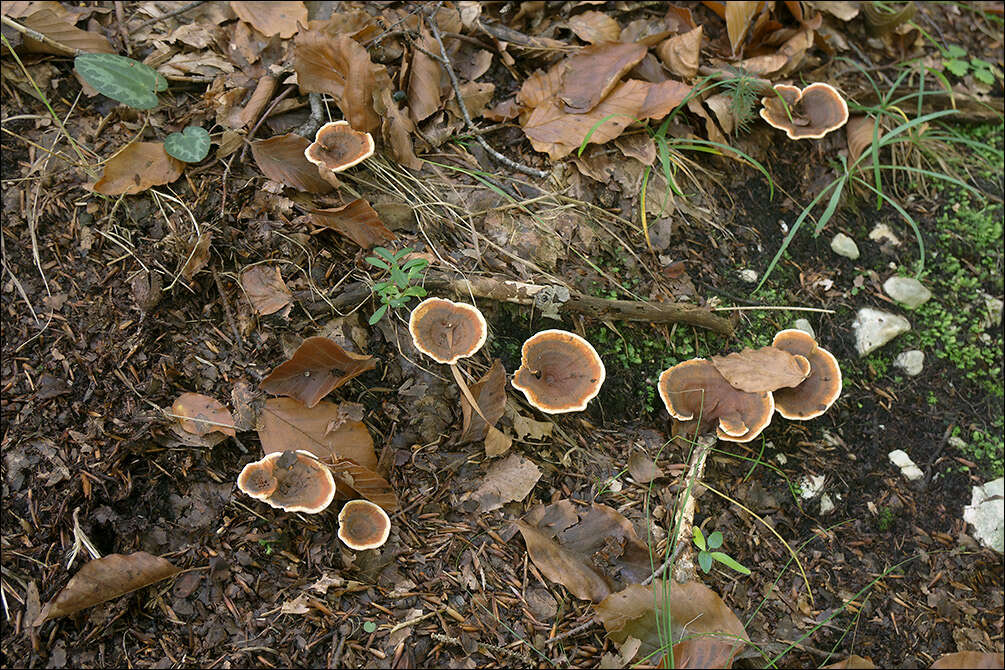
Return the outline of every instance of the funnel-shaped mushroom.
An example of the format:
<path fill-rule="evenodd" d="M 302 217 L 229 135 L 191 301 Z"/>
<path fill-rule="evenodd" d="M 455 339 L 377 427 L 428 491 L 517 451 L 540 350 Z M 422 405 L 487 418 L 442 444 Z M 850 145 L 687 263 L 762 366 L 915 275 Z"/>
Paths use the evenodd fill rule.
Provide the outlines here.
<path fill-rule="evenodd" d="M 849 117 L 847 104 L 839 92 L 827 83 L 814 83 L 801 90 L 795 86 L 780 84 L 774 86 L 775 95 L 767 96 L 761 99 L 762 105 L 760 115 L 768 124 L 777 129 L 784 130 L 790 139 L 820 139 L 828 133 L 845 125 Z"/>
<path fill-rule="evenodd" d="M 810 364 L 810 374 L 802 383 L 792 388 L 782 388 L 774 392 L 775 408 L 782 417 L 792 420 L 810 420 L 823 414 L 839 396 L 842 388 L 842 377 L 837 360 L 831 353 L 819 347 L 813 337 L 804 331 L 796 329 L 789 329 L 778 332 L 773 340 L 772 346 L 806 358 Z"/>
<path fill-rule="evenodd" d="M 515 373 L 512 382 L 513 386 L 523 392 L 530 404 L 546 413 L 553 414 L 584 410 L 590 400 L 597 395 L 606 377 L 606 371 L 603 363 L 593 346 L 585 339 L 568 331 L 553 329 L 539 332 L 523 343 L 521 366 Z"/>
<path fill-rule="evenodd" d="M 367 500 L 354 500 L 346 503 L 339 514 L 338 520 L 339 524 L 338 537 L 349 547 L 355 550 L 375 549 L 383 545 L 388 538 L 390 530 L 390 519 L 384 510 L 379 506 Z"/>
<path fill-rule="evenodd" d="M 660 375 L 658 390 L 670 415 L 675 419 L 683 423 L 688 432 L 693 428 L 697 428 L 699 433 L 703 433 L 715 425 L 717 437 L 725 441 L 748 442 L 757 437 L 770 422 L 774 407 L 772 392 L 749 393 L 733 388 L 711 362 L 699 358 L 682 362 L 666 370 Z"/>
<path fill-rule="evenodd" d="M 306 451 L 272 452 L 260 460 L 246 465 L 238 478 L 238 486 L 243 492 L 276 508 L 291 512 L 318 513 L 327 508 L 334 498 L 336 488 L 334 479 L 328 468 Z"/>
<path fill-rule="evenodd" d="M 487 335 L 487 325 L 484 318 L 478 309 L 471 305 L 438 298 L 428 298 L 420 303 L 411 313 L 409 321 L 409 330 L 415 346 L 419 351 L 440 363 L 454 365 L 460 358 L 472 356 L 484 345 Z"/>
<path fill-rule="evenodd" d="M 314 142 L 305 149 L 304 154 L 308 161 L 335 174 L 358 164 L 374 153 L 374 142 L 371 134 L 354 130 L 347 121 L 342 120 L 324 124 L 318 131 Z"/>

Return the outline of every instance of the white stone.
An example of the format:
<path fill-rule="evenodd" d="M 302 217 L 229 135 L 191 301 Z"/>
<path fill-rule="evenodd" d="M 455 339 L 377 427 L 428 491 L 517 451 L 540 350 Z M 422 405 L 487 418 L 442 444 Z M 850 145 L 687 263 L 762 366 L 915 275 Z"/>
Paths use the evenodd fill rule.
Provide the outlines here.
<path fill-rule="evenodd" d="M 964 508 L 963 517 L 966 522 L 974 526 L 975 531 L 973 535 L 983 546 L 991 548 L 1000 553 L 1005 552 L 1005 497 L 1005 478 L 999 478 L 982 486 L 972 487 L 972 504 Z"/>
<path fill-rule="evenodd" d="M 794 328 L 805 332 L 811 336 L 815 338 L 815 333 L 813 327 L 807 319 L 801 318 L 796 320 L 794 324 Z"/>
<path fill-rule="evenodd" d="M 869 234 L 869 238 L 880 243 L 887 242 L 893 246 L 899 246 L 901 242 L 887 225 L 883 223 L 880 223 L 875 226 Z"/>
<path fill-rule="evenodd" d="M 826 478 L 822 475 L 815 475 L 813 476 L 805 476 L 800 480 L 799 485 L 801 496 L 804 500 L 809 500 L 818 496 L 822 491 Z"/>
<path fill-rule="evenodd" d="M 924 474 L 914 463 L 904 451 L 898 449 L 893 451 L 889 452 L 888 457 L 890 461 L 900 468 L 901 472 L 908 480 L 913 481 L 923 478 Z"/>
<path fill-rule="evenodd" d="M 831 242 L 831 247 L 834 252 L 839 255 L 854 260 L 859 258 L 859 251 L 855 242 L 849 237 L 842 233 L 837 233 Z"/>
<path fill-rule="evenodd" d="M 759 275 L 755 270 L 749 269 L 745 269 L 740 271 L 739 276 L 741 280 L 747 283 L 755 283 L 758 279 Z"/>
<path fill-rule="evenodd" d="M 1001 326 L 1003 318 L 1003 307 L 1005 304 L 1002 300 L 985 293 L 983 295 L 984 301 L 988 314 L 981 319 L 980 324 L 981 329 L 986 329 L 990 327 L 996 328 Z"/>
<path fill-rule="evenodd" d="M 914 309 L 928 301 L 932 296 L 932 292 L 916 279 L 909 277 L 893 276 L 886 280 L 883 286 L 885 292 L 893 299 L 909 308 Z"/>
<path fill-rule="evenodd" d="M 824 493 L 821 497 L 820 504 L 820 515 L 826 515 L 834 511 L 835 507 L 833 502 L 828 494 Z"/>
<path fill-rule="evenodd" d="M 899 335 L 911 329 L 909 321 L 903 317 L 872 308 L 862 308 L 858 312 L 852 327 L 856 334 L 856 350 L 861 358 L 881 347 Z"/>
<path fill-rule="evenodd" d="M 896 357 L 894 361 L 894 366 L 903 369 L 906 374 L 910 376 L 916 376 L 922 372 L 924 360 L 924 353 L 919 350 L 911 350 L 903 352 Z"/>

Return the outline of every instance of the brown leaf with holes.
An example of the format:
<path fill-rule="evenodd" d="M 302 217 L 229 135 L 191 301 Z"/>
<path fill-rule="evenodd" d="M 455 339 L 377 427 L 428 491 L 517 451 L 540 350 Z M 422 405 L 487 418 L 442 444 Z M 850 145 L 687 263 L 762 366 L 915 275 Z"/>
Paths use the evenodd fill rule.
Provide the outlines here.
<path fill-rule="evenodd" d="M 417 123 L 427 118 L 439 109 L 441 104 L 441 81 L 442 69 L 440 64 L 417 47 L 413 51 L 411 66 L 409 69 L 407 94 L 409 110 L 412 120 Z M 427 53 L 439 54 L 439 47 L 423 23 L 417 45 Z"/>
<path fill-rule="evenodd" d="M 324 337 L 311 337 L 304 340 L 291 358 L 274 369 L 260 384 L 260 388 L 267 393 L 292 397 L 310 408 L 318 404 L 327 394 L 355 377 L 376 367 L 376 360 L 371 356 L 348 352 L 331 339 Z"/>
<path fill-rule="evenodd" d="M 506 372 L 500 360 L 495 359 L 486 374 L 479 380 L 469 386 L 472 396 L 478 404 L 481 411 L 493 427 L 504 414 L 506 399 Z M 472 407 L 465 397 L 461 393 L 462 425 L 460 437 L 460 442 L 477 441 L 485 437 L 489 427 L 483 418 L 473 411 Z"/>
<path fill-rule="evenodd" d="M 598 602 L 616 589 L 630 583 L 640 581 L 649 575 L 651 568 L 650 551 L 639 539 L 631 522 L 614 509 L 604 505 L 577 506 L 568 500 L 561 500 L 546 507 L 539 506 L 517 524 L 527 544 L 530 557 L 534 564 L 548 579 L 562 584 L 578 597 Z"/>
<path fill-rule="evenodd" d="M 372 438 L 362 422 L 349 417 L 343 405 L 325 400 L 310 408 L 290 398 L 272 398 L 266 401 L 258 420 L 257 428 L 264 454 L 268 454 L 276 451 L 299 450 L 308 451 L 327 463 L 340 459 L 348 459 L 369 470 L 376 470 L 377 459 Z"/>
<path fill-rule="evenodd" d="M 180 176 L 184 168 L 184 163 L 168 155 L 162 142 L 132 142 L 114 155 L 105 163 L 101 178 L 94 184 L 94 191 L 109 196 L 139 193 L 153 186 L 159 186 L 173 182 Z"/>
<path fill-rule="evenodd" d="M 380 99 L 383 91 L 390 87 L 390 80 L 385 67 L 372 62 L 366 48 L 346 34 L 333 38 L 318 31 L 306 31 L 296 37 L 294 66 L 298 79 L 298 87 L 303 92 L 327 93 L 333 97 L 345 118 L 354 129 L 363 132 L 373 132 L 381 126 L 381 118 L 375 109 L 375 101 Z"/>
<path fill-rule="evenodd" d="M 388 481 L 369 468 L 364 467 L 349 459 L 336 459 L 332 461 L 324 461 L 329 467 L 338 485 L 342 485 L 351 489 L 357 494 L 382 508 L 390 514 L 400 509 L 399 502 Z"/>
<path fill-rule="evenodd" d="M 292 301 L 292 294 L 283 279 L 278 266 L 267 266 L 257 265 L 243 271 L 240 276 L 241 285 L 256 312 L 263 316 L 275 313 L 287 306 Z"/>
<path fill-rule="evenodd" d="M 45 605 L 33 623 L 36 627 L 53 618 L 69 615 L 81 610 L 121 596 L 177 574 L 180 570 L 164 559 L 144 552 L 138 552 L 126 555 L 113 554 L 88 562 L 74 575 L 63 589 Z"/>
<path fill-rule="evenodd" d="M 300 1 L 267 2 L 232 1 L 228 4 L 239 18 L 252 26 L 266 37 L 278 35 L 283 39 L 288 39 L 297 33 L 299 29 L 298 24 L 308 25 L 308 11 L 304 3 Z"/>
<path fill-rule="evenodd" d="M 191 392 L 180 395 L 172 404 L 172 411 L 183 430 L 194 435 L 202 436 L 214 432 L 220 432 L 232 437 L 236 435 L 234 421 L 230 411 L 218 401 L 208 396 Z"/>
<path fill-rule="evenodd" d="M 758 393 L 797 386 L 809 375 L 809 362 L 804 356 L 798 356 L 774 347 L 769 346 L 754 350 L 748 348 L 722 356 L 714 356 L 710 359 L 713 365 L 732 387 L 748 393 Z"/>
<path fill-rule="evenodd" d="M 572 17 L 568 21 L 568 27 L 582 40 L 592 44 L 604 42 L 617 42 L 621 33 L 621 28 L 617 21 L 604 12 L 590 10 Z"/>
<path fill-rule="evenodd" d="M 611 640 L 621 644 L 630 637 L 643 641 L 636 658 L 646 658 L 648 663 L 659 666 L 665 647 L 662 642 L 667 614 L 669 614 L 675 668 L 729 668 L 737 652 L 749 638 L 736 615 L 715 592 L 699 582 L 669 583 L 658 581 L 648 586 L 633 583 L 620 592 L 613 593 L 594 607 Z"/>
<path fill-rule="evenodd" d="M 564 111 L 574 114 L 585 114 L 595 108 L 619 83 L 623 75 L 636 65 L 645 57 L 647 50 L 644 45 L 629 43 L 606 43 L 587 47 L 568 59 L 568 65 L 560 92 L 561 101 L 565 103 Z"/>
<path fill-rule="evenodd" d="M 331 229 L 348 238 L 364 249 L 370 249 L 378 245 L 398 239 L 396 235 L 384 226 L 377 213 L 365 199 L 357 199 L 341 207 L 311 211 L 311 218 L 314 223 Z"/>
<path fill-rule="evenodd" d="M 305 138 L 294 133 L 290 133 L 265 140 L 254 141 L 251 146 L 252 153 L 259 168 L 266 177 L 272 180 L 302 191 L 319 194 L 325 194 L 332 190 L 332 185 L 319 175 L 319 168 L 306 159 L 304 151 L 311 142 Z"/>

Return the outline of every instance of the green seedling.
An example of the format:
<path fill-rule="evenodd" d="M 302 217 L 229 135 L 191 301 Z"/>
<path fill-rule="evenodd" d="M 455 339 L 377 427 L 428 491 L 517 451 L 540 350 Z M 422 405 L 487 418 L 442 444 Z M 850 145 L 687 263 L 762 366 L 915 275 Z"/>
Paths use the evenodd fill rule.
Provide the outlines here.
<path fill-rule="evenodd" d="M 961 78 L 965 76 L 972 71 L 975 79 L 989 86 L 995 84 L 995 77 L 991 63 L 978 58 L 967 58 L 967 51 L 958 45 L 950 45 L 941 51 L 943 56 L 942 64 L 944 69 Z"/>
<path fill-rule="evenodd" d="M 382 247 L 374 247 L 375 256 L 366 257 L 367 262 L 376 267 L 388 271 L 391 279 L 374 284 L 372 291 L 379 297 L 382 304 L 369 319 L 370 326 L 377 323 L 389 309 L 393 309 L 403 306 L 413 298 L 427 296 L 424 287 L 411 285 L 418 280 L 428 264 L 427 260 L 418 258 L 409 260 L 399 267 L 398 263 L 413 250 L 407 247 L 396 252 L 392 252 Z"/>
<path fill-rule="evenodd" d="M 170 156 L 187 163 L 198 163 L 206 157 L 210 148 L 210 135 L 204 128 L 196 126 L 188 126 L 181 132 L 172 133 L 165 138 L 164 146 L 165 150 Z"/>
<path fill-rule="evenodd" d="M 76 57 L 74 62 L 76 70 L 86 83 L 103 95 L 134 108 L 144 110 L 155 108 L 158 103 L 157 92 L 167 90 L 167 80 L 160 74 L 148 66 L 133 59 L 113 54 L 97 53 L 93 54 L 82 54 Z"/>
<path fill-rule="evenodd" d="M 693 527 L 693 543 L 699 548 L 698 561 L 699 567 L 707 574 L 711 569 L 713 561 L 717 561 L 738 572 L 745 575 L 751 574 L 750 570 L 723 552 L 719 551 L 714 551 L 722 546 L 723 538 L 722 533 L 718 531 L 712 532 L 706 540 L 700 528 Z"/>

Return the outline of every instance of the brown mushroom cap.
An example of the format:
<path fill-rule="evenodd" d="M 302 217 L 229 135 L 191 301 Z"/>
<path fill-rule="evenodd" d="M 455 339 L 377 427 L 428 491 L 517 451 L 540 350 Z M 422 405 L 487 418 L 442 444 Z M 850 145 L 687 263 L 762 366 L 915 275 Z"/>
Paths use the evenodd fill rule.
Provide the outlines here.
<path fill-rule="evenodd" d="M 409 330 L 415 347 L 424 354 L 443 364 L 454 364 L 461 358 L 473 355 L 484 345 L 487 335 L 487 325 L 484 318 L 478 309 L 471 305 L 438 298 L 428 298 L 420 303 L 411 313 L 409 321 Z"/>
<path fill-rule="evenodd" d="M 246 465 L 238 478 L 238 486 L 244 492 L 276 508 L 291 512 L 318 513 L 327 508 L 334 498 L 336 487 L 334 479 L 328 468 L 306 451 L 272 452 L 260 460 Z"/>
<path fill-rule="evenodd" d="M 565 330 L 551 329 L 537 333 L 523 343 L 521 365 L 512 378 L 512 385 L 523 393 L 530 404 L 546 413 L 553 414 L 584 410 L 590 400 L 597 395 L 606 377 L 605 366 L 593 346 L 586 339 Z"/>
<path fill-rule="evenodd" d="M 758 436 L 770 422 L 774 409 L 772 392 L 749 393 L 733 388 L 710 361 L 699 358 L 685 361 L 664 371 L 660 376 L 658 390 L 670 415 L 690 428 L 696 427 L 699 433 L 709 430 L 715 424 L 717 437 L 725 441 L 748 442 Z"/>
<path fill-rule="evenodd" d="M 368 133 L 356 131 L 344 120 L 326 123 L 318 130 L 315 141 L 304 150 L 304 155 L 308 161 L 331 172 L 336 173 L 358 164 L 373 154 L 375 146 L 372 136 Z"/>
<path fill-rule="evenodd" d="M 796 329 L 789 329 L 778 332 L 774 337 L 772 346 L 806 358 L 810 364 L 810 374 L 799 386 L 775 390 L 775 409 L 783 417 L 790 420 L 810 420 L 823 414 L 840 395 L 842 387 L 842 375 L 836 358 L 829 352 L 818 346 L 814 338 L 804 331 Z"/>
<path fill-rule="evenodd" d="M 795 86 L 781 84 L 773 86 L 777 95 L 762 97 L 760 115 L 768 124 L 777 129 L 784 130 L 790 139 L 820 139 L 828 133 L 845 125 L 849 117 L 847 104 L 839 92 L 829 84 L 819 82 L 810 85 L 801 90 Z"/>
<path fill-rule="evenodd" d="M 355 550 L 375 549 L 383 545 L 388 538 L 391 525 L 389 517 L 381 507 L 367 500 L 354 500 L 346 503 L 343 507 L 338 518 L 339 525 L 338 534 L 339 539 L 349 547 Z"/>

